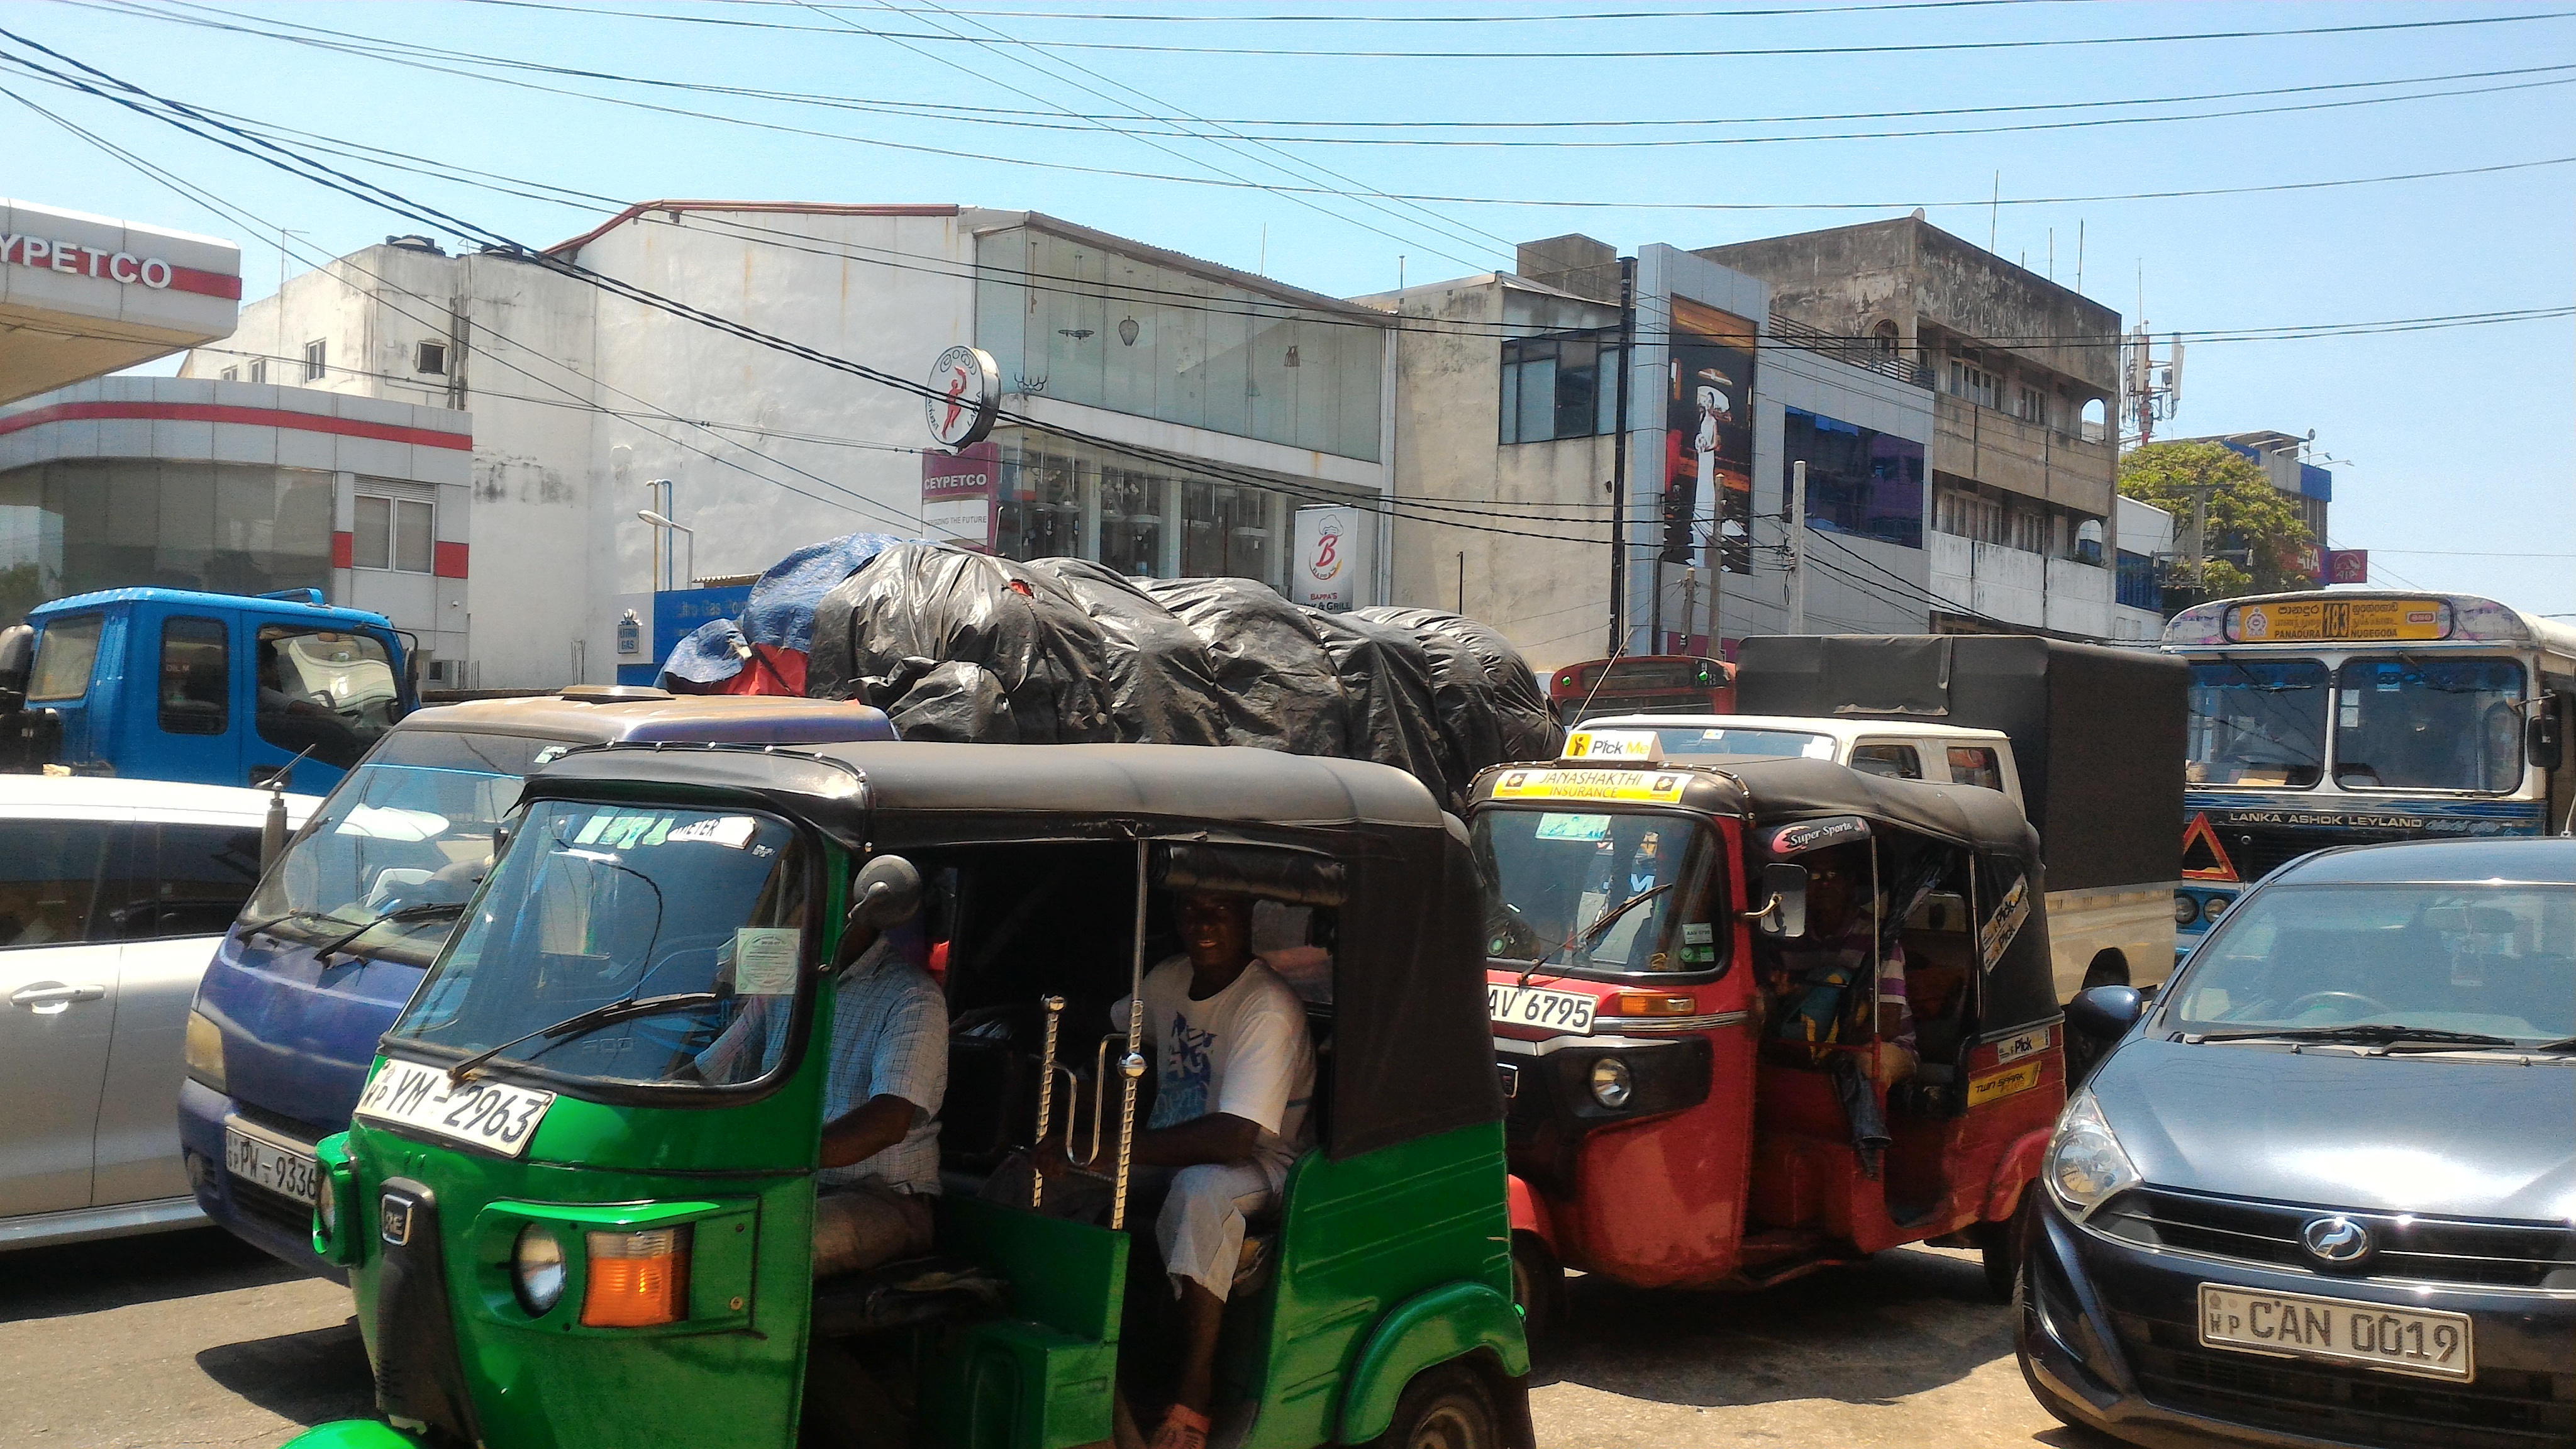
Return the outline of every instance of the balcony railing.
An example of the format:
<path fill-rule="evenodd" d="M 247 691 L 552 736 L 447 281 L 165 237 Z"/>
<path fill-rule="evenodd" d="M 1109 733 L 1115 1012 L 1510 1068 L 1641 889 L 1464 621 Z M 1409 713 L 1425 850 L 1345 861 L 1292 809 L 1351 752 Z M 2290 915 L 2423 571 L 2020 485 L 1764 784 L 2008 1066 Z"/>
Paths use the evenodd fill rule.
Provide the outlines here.
<path fill-rule="evenodd" d="M 1932 385 L 1931 372 L 1901 351 L 1888 350 L 1877 338 L 1835 335 L 1794 321 L 1774 311 L 1769 320 L 1769 340 L 1818 353 L 1902 382 L 1927 388 Z"/>

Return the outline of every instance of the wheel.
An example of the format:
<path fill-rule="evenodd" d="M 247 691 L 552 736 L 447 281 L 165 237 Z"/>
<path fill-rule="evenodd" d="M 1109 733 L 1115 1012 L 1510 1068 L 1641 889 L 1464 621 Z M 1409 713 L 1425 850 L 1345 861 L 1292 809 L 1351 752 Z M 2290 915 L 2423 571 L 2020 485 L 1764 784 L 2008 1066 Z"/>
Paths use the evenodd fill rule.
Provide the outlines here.
<path fill-rule="evenodd" d="M 1377 1449 L 1500 1449 L 1503 1443 L 1499 1418 L 1484 1382 L 1472 1369 L 1454 1363 L 1424 1372 L 1408 1385 L 1399 1402 L 1389 1429 L 1377 1442 Z"/>
<path fill-rule="evenodd" d="M 2029 1224 L 2029 1188 L 2025 1188 L 2023 1198 L 2012 1215 L 2002 1221 L 1982 1223 L 1975 1230 L 1980 1249 L 1985 1286 L 1990 1300 L 1999 1303 L 2014 1303 L 2017 1278 Z"/>
<path fill-rule="evenodd" d="M 1513 1298 L 1522 1311 L 1526 1339 L 1534 1346 L 1549 1338 L 1558 1326 L 1564 1299 L 1564 1269 L 1537 1234 L 1521 1230 L 1512 1235 Z"/>

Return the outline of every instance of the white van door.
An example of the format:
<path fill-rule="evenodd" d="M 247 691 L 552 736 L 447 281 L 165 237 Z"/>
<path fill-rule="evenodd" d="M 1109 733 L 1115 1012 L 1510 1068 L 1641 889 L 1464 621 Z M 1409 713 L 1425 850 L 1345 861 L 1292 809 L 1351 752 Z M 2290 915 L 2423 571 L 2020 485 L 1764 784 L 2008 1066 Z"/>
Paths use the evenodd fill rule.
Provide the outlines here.
<path fill-rule="evenodd" d="M 97 904 L 112 864 L 112 845 L 132 812 L 110 808 L 68 808 L 59 815 L 0 817 L 0 1218 L 83 1208 L 91 1205 L 94 1135 L 113 1037 L 120 945 L 100 938 Z"/>

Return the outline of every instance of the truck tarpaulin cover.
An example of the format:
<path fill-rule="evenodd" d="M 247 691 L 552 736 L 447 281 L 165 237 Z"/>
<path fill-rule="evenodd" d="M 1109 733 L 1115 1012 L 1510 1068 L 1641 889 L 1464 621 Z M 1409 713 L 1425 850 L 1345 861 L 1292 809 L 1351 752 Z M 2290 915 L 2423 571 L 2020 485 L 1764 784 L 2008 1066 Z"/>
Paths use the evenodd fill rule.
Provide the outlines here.
<path fill-rule="evenodd" d="M 817 606 L 825 594 L 902 539 L 879 533 L 854 533 L 793 551 L 755 580 L 741 620 L 712 620 L 682 640 L 662 667 L 662 685 L 680 693 L 803 694 Z"/>
<path fill-rule="evenodd" d="M 1257 581 L 1223 578 L 1165 580 L 1125 577 L 1094 562 L 1061 558 L 1016 562 L 941 544 L 883 542 L 813 604 L 804 688 L 811 697 L 856 699 L 884 710 L 904 739 L 1012 743 L 1138 742 L 1247 745 L 1309 755 L 1368 759 L 1407 770 L 1453 807 L 1478 769 L 1507 760 L 1553 758 L 1562 738 L 1523 659 L 1493 630 L 1454 615 L 1408 609 L 1332 615 L 1294 605 Z"/>

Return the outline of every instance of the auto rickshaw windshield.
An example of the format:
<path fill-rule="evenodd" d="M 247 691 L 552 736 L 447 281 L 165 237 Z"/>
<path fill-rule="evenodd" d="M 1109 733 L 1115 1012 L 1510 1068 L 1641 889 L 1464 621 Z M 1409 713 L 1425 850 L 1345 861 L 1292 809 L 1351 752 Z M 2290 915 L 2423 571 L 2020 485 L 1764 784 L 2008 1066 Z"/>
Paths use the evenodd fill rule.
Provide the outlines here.
<path fill-rule="evenodd" d="M 1487 945 L 1489 957 L 1607 973 L 1707 972 L 1721 965 L 1724 937 L 1714 929 L 1716 839 L 1706 826 L 1680 816 L 1548 809 L 1488 808 L 1476 815 L 1471 838 L 1487 884 Z"/>
<path fill-rule="evenodd" d="M 556 1075 L 615 1083 L 742 1084 L 766 1077 L 780 1062 L 809 944 L 807 853 L 786 823 L 754 813 L 549 800 L 532 803 L 468 918 L 387 1037 L 465 1056 L 499 1048 L 498 1060 L 539 1066 Z M 573 1023 L 583 1013 L 631 1001 L 637 1011 L 600 1012 L 595 1023 Z"/>

